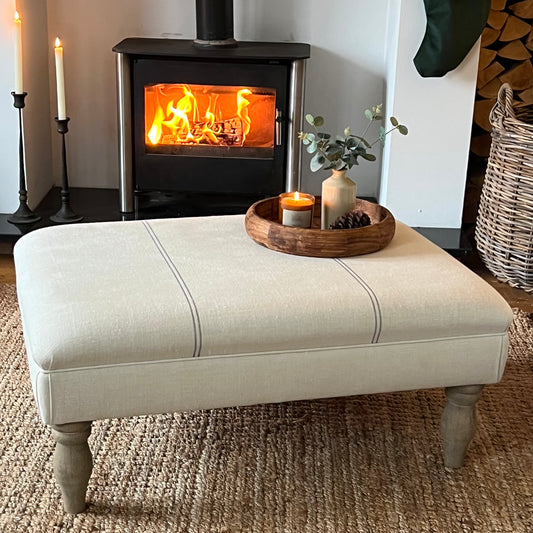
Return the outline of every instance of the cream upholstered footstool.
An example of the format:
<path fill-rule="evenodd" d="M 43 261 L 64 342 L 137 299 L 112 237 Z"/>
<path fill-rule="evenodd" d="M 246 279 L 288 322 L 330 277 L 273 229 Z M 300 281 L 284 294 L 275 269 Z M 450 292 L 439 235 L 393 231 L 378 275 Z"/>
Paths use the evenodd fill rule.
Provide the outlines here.
<path fill-rule="evenodd" d="M 442 419 L 445 466 L 459 467 L 474 431 L 475 406 L 484 385 L 501 379 L 507 354 L 507 330 L 513 315 L 504 300 L 485 282 L 413 230 L 399 223 L 390 246 L 374 254 L 340 259 L 300 257 L 274 252 L 257 244 L 246 235 L 243 216 L 70 225 L 33 231 L 16 243 L 15 254 L 18 294 L 34 394 L 43 423 L 51 425 L 56 442 L 55 475 L 61 488 L 66 512 L 76 513 L 85 509 L 85 494 L 93 463 L 87 441 L 92 420 L 186 410 L 446 386 L 448 401 Z"/>

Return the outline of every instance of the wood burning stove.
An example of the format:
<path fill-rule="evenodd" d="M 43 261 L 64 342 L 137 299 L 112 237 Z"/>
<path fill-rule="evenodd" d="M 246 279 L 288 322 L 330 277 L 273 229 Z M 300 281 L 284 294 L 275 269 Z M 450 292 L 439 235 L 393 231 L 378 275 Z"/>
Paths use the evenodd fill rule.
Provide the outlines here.
<path fill-rule="evenodd" d="M 141 39 L 126 39 L 112 48 L 117 54 L 119 132 L 120 210 L 125 213 L 134 211 L 134 193 L 153 190 L 170 191 L 217 198 L 213 205 L 220 205 L 220 200 L 242 198 L 247 206 L 255 200 L 298 188 L 300 155 L 297 135 L 301 125 L 305 68 L 305 59 L 309 57 L 310 48 L 307 44 L 285 43 L 236 42 L 233 38 L 232 0 L 197 0 L 197 40 Z M 214 207 L 211 214 L 220 214 Z"/>

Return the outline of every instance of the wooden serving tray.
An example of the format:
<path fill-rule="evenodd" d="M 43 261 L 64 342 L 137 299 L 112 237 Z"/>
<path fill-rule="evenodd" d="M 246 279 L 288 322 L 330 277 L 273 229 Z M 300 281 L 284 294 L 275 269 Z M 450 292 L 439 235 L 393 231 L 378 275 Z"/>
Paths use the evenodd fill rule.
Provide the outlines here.
<path fill-rule="evenodd" d="M 312 228 L 299 228 L 282 225 L 279 221 L 279 197 L 274 197 L 259 201 L 254 204 L 248 209 L 245 219 L 245 227 L 248 234 L 254 241 L 273 250 L 296 255 L 318 257 L 343 257 L 367 254 L 377 251 L 388 245 L 394 236 L 395 228 L 395 220 L 392 214 L 384 207 L 368 201 L 356 199 L 356 208 L 366 213 L 371 218 L 371 225 L 362 228 L 327 230 L 320 230 L 321 197 L 316 195 Z"/>

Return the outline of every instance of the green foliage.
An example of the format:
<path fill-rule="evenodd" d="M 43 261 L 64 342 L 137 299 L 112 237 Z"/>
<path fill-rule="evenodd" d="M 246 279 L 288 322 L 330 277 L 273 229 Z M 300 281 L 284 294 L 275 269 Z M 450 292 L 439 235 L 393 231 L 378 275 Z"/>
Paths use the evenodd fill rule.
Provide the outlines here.
<path fill-rule="evenodd" d="M 344 128 L 343 135 L 337 135 L 333 141 L 331 135 L 317 130 L 324 125 L 324 117 L 307 114 L 304 118 L 313 127 L 314 133 L 299 132 L 299 138 L 306 147 L 306 151 L 313 156 L 310 161 L 310 169 L 315 172 L 321 169 L 330 169 L 343 170 L 359 164 L 358 160 L 359 156 L 368 161 L 376 161 L 376 156 L 368 152 L 377 142 L 384 143 L 387 135 L 396 130 L 403 135 L 408 135 L 408 128 L 404 125 L 400 124 L 395 117 L 390 117 L 392 128 L 387 130 L 382 125 L 379 129 L 378 136 L 373 142 L 368 142 L 365 137 L 370 127 L 374 122 L 383 120 L 382 111 L 382 103 L 364 111 L 365 116 L 370 122 L 361 136 L 353 135 L 349 127 Z"/>

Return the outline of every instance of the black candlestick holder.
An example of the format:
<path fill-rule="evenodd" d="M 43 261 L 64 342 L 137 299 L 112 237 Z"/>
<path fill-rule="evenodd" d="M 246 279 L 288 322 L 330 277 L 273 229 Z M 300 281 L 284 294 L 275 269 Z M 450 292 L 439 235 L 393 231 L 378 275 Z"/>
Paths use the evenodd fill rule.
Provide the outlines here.
<path fill-rule="evenodd" d="M 61 197 L 61 207 L 57 213 L 49 218 L 55 223 L 71 223 L 81 221 L 84 217 L 76 214 L 72 209 L 70 205 L 70 193 L 68 179 L 66 156 L 66 150 L 65 135 L 68 131 L 68 126 L 69 116 L 62 120 L 56 117 L 55 120 L 57 124 L 57 131 L 62 135 L 62 174 Z"/>
<path fill-rule="evenodd" d="M 38 221 L 42 218 L 36 214 L 27 206 L 27 195 L 25 171 L 23 132 L 22 110 L 25 106 L 25 102 L 26 92 L 20 93 L 11 92 L 14 99 L 14 107 L 18 109 L 19 117 L 19 207 L 15 212 L 7 218 L 8 222 L 15 224 L 31 224 Z"/>

